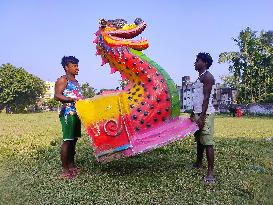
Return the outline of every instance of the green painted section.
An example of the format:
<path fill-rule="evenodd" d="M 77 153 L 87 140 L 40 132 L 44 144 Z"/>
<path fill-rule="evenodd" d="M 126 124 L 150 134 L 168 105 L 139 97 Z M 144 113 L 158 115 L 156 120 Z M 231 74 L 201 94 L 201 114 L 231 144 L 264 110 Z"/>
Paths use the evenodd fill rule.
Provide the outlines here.
<path fill-rule="evenodd" d="M 143 60 L 147 62 L 152 66 L 163 76 L 166 81 L 169 91 L 171 98 L 171 108 L 172 112 L 171 113 L 171 117 L 175 117 L 180 115 L 180 105 L 178 92 L 176 86 L 174 82 L 166 71 L 159 65 L 144 54 L 140 51 L 135 50 L 130 48 L 130 52 L 135 55 L 136 55 Z"/>

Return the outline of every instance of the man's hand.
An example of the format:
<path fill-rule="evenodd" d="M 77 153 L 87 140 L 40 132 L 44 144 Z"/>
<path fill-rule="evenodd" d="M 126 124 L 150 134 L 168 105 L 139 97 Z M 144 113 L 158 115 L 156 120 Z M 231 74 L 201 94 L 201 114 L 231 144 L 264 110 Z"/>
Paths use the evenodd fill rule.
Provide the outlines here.
<path fill-rule="evenodd" d="M 77 95 L 74 99 L 73 97 L 74 102 L 75 102 L 85 99 L 82 97 Z"/>
<path fill-rule="evenodd" d="M 203 128 L 205 124 L 205 116 L 200 116 L 200 117 L 196 122 L 199 128 L 199 129 L 203 129 Z"/>
<path fill-rule="evenodd" d="M 190 115 L 190 120 L 193 122 L 195 122 L 194 113 L 195 112 L 191 112 Z"/>

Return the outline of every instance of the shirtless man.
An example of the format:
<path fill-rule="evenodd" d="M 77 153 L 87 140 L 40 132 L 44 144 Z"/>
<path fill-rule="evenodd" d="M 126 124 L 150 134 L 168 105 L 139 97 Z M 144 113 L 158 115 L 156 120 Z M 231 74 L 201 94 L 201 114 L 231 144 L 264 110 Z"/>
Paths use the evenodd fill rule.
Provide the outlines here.
<path fill-rule="evenodd" d="M 197 157 L 196 161 L 192 167 L 197 169 L 202 168 L 203 154 L 205 150 L 208 163 L 207 175 L 203 178 L 204 182 L 209 183 L 215 183 L 216 179 L 214 175 L 214 142 L 213 138 L 214 130 L 214 109 L 212 103 L 212 89 L 215 82 L 213 75 L 208 71 L 209 68 L 212 64 L 213 60 L 209 53 L 198 53 L 195 64 L 195 69 L 199 74 L 198 78 L 194 84 L 193 105 L 193 109 L 192 118 L 198 125 L 199 129 L 195 134 L 195 139 L 197 143 Z"/>
<path fill-rule="evenodd" d="M 82 99 L 81 88 L 78 82 L 75 78 L 79 71 L 78 64 L 79 60 L 73 56 L 64 56 L 61 63 L 66 74 L 58 78 L 55 84 L 55 93 L 54 98 L 62 103 L 62 108 L 59 116 L 62 127 L 63 135 L 63 143 L 61 149 L 61 159 L 63 171 L 61 176 L 66 179 L 71 179 L 75 177 L 79 170 L 75 165 L 74 159 L 75 157 L 75 149 L 77 140 L 81 135 L 81 123 L 76 111 L 75 104 L 76 100 Z"/>

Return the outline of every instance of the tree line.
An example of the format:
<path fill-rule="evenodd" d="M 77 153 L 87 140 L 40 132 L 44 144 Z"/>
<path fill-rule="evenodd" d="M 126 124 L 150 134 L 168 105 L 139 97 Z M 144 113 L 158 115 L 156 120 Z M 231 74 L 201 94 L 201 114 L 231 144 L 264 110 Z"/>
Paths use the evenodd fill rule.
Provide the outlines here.
<path fill-rule="evenodd" d="M 223 77 L 223 82 L 230 87 L 237 89 L 238 93 L 237 100 L 238 103 L 269 102 L 273 102 L 273 31 L 263 31 L 259 32 L 246 28 L 240 32 L 238 37 L 232 39 L 238 47 L 238 51 L 224 52 L 219 55 L 218 63 L 228 63 L 230 75 Z M 8 63 L 0 66 L 0 110 L 7 108 L 14 112 L 21 112 L 27 107 L 32 106 L 36 106 L 38 101 L 43 97 L 46 89 L 45 82 L 41 79 L 29 73 L 22 67 L 18 68 Z M 96 90 L 87 83 L 83 83 L 82 88 L 83 96 L 86 98 L 92 98 L 95 94 Z M 46 102 L 49 107 L 56 107 L 59 103 L 52 99 Z M 120 85 L 122 89 L 127 85 L 128 81 L 121 81 Z"/>
<path fill-rule="evenodd" d="M 219 63 L 228 63 L 229 67 L 230 75 L 223 77 L 223 81 L 229 86 L 238 90 L 238 94 L 237 99 L 238 103 L 272 102 L 273 102 L 273 31 L 261 31 L 260 33 L 252 30 L 248 27 L 240 32 L 238 38 L 233 38 L 233 40 L 238 47 L 239 51 L 228 52 L 224 52 L 219 55 Z"/>
<path fill-rule="evenodd" d="M 32 74 L 28 73 L 23 67 L 17 68 L 9 63 L 0 65 L 0 110 L 6 109 L 7 112 L 14 112 L 12 113 L 25 112 L 26 108 L 33 107 L 37 109 L 37 103 L 41 101 L 46 90 L 46 86 L 44 81 L 38 77 Z M 85 98 L 92 98 L 95 94 L 95 89 L 86 82 L 82 84 L 82 93 Z M 60 104 L 53 99 L 48 99 L 50 100 L 44 102 L 45 105 L 49 107 L 56 107 Z"/>

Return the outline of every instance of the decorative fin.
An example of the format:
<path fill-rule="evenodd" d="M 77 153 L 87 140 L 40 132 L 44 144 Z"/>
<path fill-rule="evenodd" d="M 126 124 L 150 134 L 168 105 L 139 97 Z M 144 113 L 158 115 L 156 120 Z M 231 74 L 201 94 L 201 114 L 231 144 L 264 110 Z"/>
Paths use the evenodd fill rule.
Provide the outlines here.
<path fill-rule="evenodd" d="M 121 75 L 122 80 L 123 82 L 126 78 L 126 76 L 122 74 Z"/>
<path fill-rule="evenodd" d="M 118 70 L 114 67 L 111 67 L 111 71 L 110 74 L 112 74 L 116 72 Z"/>
<path fill-rule="evenodd" d="M 102 61 L 101 66 L 106 65 L 104 64 L 108 63 L 108 60 L 106 58 L 102 57 Z"/>
<path fill-rule="evenodd" d="M 96 37 L 93 42 L 93 43 L 98 44 L 98 37 Z"/>

